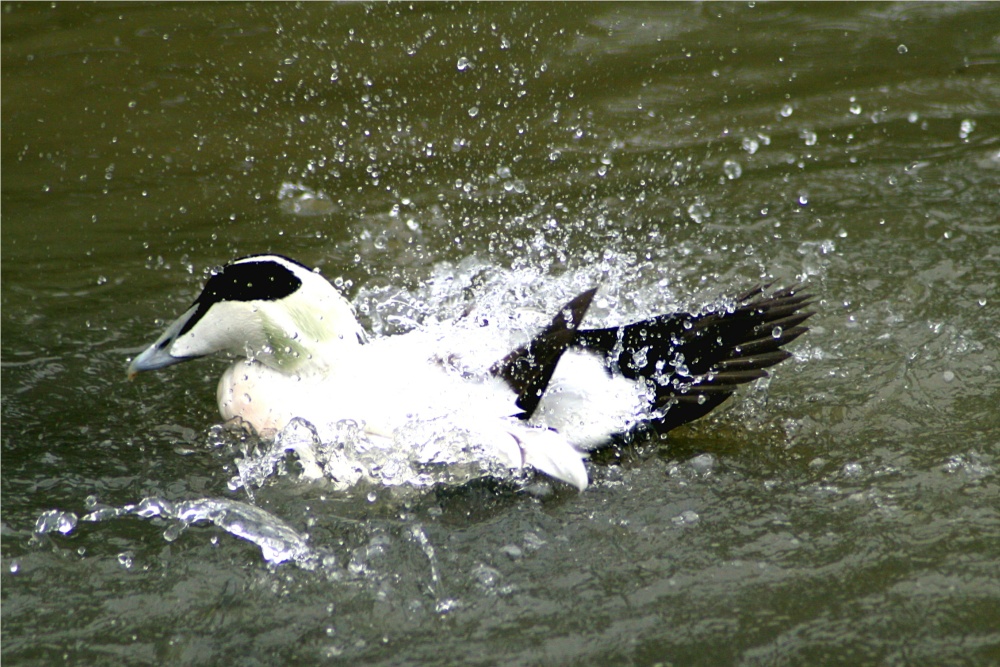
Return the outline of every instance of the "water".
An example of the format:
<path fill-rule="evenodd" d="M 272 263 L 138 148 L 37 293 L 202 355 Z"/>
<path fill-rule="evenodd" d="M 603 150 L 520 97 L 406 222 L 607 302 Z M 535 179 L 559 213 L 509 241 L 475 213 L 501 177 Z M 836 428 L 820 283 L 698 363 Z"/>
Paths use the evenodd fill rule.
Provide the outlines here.
<path fill-rule="evenodd" d="M 997 286 L 1000 267 L 997 8 L 965 4 L 456 6 L 3 5 L 2 263 L 2 658 L 9 664 L 987 664 L 1000 663 L 1000 432 Z M 529 322 L 566 295 L 600 283 L 592 315 L 604 321 L 714 304 L 760 280 L 805 281 L 819 298 L 812 331 L 793 345 L 794 357 L 712 417 L 659 438 L 625 443 L 588 464 L 593 484 L 583 495 L 540 478 L 401 491 L 365 482 L 349 488 L 301 479 L 303 468 L 288 454 L 251 485 L 239 484 L 239 461 L 262 449 L 252 436 L 217 429 L 213 389 L 224 362 L 203 360 L 127 383 L 124 363 L 200 290 L 206 271 L 234 256 L 277 251 L 319 267 L 355 301 L 369 330 L 387 334 L 455 313 L 470 297 Z"/>

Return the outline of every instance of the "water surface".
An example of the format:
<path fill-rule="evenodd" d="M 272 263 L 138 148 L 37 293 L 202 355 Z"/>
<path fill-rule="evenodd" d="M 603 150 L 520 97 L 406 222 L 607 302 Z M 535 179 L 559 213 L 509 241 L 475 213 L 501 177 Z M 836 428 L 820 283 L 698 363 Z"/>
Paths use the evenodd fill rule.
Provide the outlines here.
<path fill-rule="evenodd" d="M 850 664 L 996 664 L 1000 659 L 1000 414 L 998 278 L 1000 274 L 1000 10 L 993 4 L 326 5 L 2 5 L 2 587 L 3 660 L 10 664 Z M 239 459 L 260 443 L 215 429 L 214 385 L 224 362 L 203 360 L 126 383 L 124 364 L 196 296 L 208 270 L 236 256 L 276 251 L 316 266 L 341 285 L 376 333 L 454 305 L 454 293 L 539 307 L 577 283 L 602 285 L 596 316 L 611 320 L 699 306 L 763 280 L 804 281 L 819 299 L 812 329 L 768 382 L 743 390 L 728 408 L 662 439 L 642 439 L 596 458 L 585 494 L 540 481 L 528 488 L 484 482 L 407 494 L 366 487 L 344 492 L 299 480 L 292 460 L 250 493 L 232 483 Z M 234 529 L 234 517 L 252 525 L 260 509 L 300 557 L 282 562 Z"/>

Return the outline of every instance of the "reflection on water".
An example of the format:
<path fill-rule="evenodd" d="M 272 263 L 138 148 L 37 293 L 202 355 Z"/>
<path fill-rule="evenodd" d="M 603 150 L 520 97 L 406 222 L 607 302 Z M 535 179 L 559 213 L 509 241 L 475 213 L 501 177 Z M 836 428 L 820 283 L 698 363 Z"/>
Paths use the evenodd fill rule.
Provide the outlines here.
<path fill-rule="evenodd" d="M 849 663 L 989 664 L 996 652 L 997 434 L 998 155 L 996 9 L 990 4 L 472 5 L 25 5 L 3 4 L 2 523 L 4 659 L 13 663 L 149 664 L 247 661 L 385 663 Z M 400 496 L 366 484 L 346 490 L 298 479 L 301 466 L 289 457 L 235 491 L 256 440 L 214 432 L 216 361 L 187 364 L 152 382 L 125 382 L 124 360 L 196 296 L 205 272 L 235 256 L 276 251 L 317 266 L 351 297 L 374 334 L 391 334 L 455 312 L 485 293 L 509 313 L 557 303 L 580 282 L 602 286 L 594 317 L 615 318 L 701 306 L 767 276 L 788 283 L 805 278 L 822 300 L 812 330 L 770 382 L 748 389 L 725 412 L 659 439 L 621 445 L 588 464 L 593 483 L 585 494 L 482 482 Z M 317 567 L 273 566 L 285 554 L 302 554 Z"/>

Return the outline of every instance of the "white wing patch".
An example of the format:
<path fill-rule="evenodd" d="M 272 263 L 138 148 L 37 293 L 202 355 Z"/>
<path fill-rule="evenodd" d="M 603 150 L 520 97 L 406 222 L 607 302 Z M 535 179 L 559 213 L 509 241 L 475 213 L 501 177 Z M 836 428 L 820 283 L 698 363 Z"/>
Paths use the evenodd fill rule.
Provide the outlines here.
<path fill-rule="evenodd" d="M 620 376 L 611 376 L 602 360 L 595 354 L 580 350 L 570 350 L 563 355 L 537 409 L 532 416 L 531 423 L 550 427 L 558 431 L 575 447 L 583 451 L 588 451 L 606 443 L 613 434 L 627 431 L 645 416 L 650 404 L 650 394 L 644 382 L 636 382 Z"/>

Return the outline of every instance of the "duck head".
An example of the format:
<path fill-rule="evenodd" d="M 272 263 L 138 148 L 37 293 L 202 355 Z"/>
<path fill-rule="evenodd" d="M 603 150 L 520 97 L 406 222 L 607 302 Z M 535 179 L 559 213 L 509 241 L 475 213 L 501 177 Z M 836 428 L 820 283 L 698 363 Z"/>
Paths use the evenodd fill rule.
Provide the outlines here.
<path fill-rule="evenodd" d="M 310 366 L 321 366 L 331 347 L 350 346 L 364 342 L 364 333 L 349 303 L 325 278 L 301 264 L 280 255 L 256 255 L 235 260 L 210 277 L 201 293 L 188 310 L 170 325 L 157 341 L 132 360 L 128 368 L 130 379 L 140 372 L 157 369 L 219 352 L 257 361 L 275 370 L 287 373 L 298 372 Z"/>

